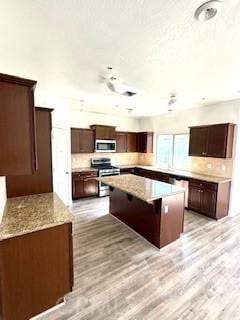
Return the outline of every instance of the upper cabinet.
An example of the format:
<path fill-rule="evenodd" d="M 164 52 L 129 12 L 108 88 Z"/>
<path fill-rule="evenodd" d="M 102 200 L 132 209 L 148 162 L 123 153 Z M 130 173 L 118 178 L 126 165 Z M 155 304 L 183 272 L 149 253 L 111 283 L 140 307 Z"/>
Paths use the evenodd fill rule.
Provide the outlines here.
<path fill-rule="evenodd" d="M 94 131 L 90 129 L 83 129 L 71 128 L 71 153 L 93 153 L 94 151 Z"/>
<path fill-rule="evenodd" d="M 131 132 L 116 132 L 116 151 L 119 152 L 137 152 L 137 133 Z"/>
<path fill-rule="evenodd" d="M 4 176 L 25 175 L 34 173 L 36 169 L 36 156 L 35 133 L 35 119 L 34 96 L 34 89 L 36 85 L 36 81 L 29 80 L 3 74 L 0 74 L 0 137 L 1 141 L 0 164 L 0 176 Z"/>
<path fill-rule="evenodd" d="M 127 135 L 127 152 L 137 152 L 137 133 L 133 132 L 128 132 Z"/>
<path fill-rule="evenodd" d="M 138 152 L 143 153 L 152 153 L 153 151 L 153 132 L 141 132 L 137 134 L 137 148 Z"/>
<path fill-rule="evenodd" d="M 93 125 L 91 126 L 90 126 L 92 130 L 94 130 L 95 135 L 95 139 L 98 140 L 115 140 L 116 138 L 116 134 L 115 127 L 111 126 L 99 125 Z"/>
<path fill-rule="evenodd" d="M 127 133 L 125 132 L 116 132 L 116 152 L 121 153 L 127 152 Z"/>
<path fill-rule="evenodd" d="M 232 156 L 233 139 L 234 133 L 234 124 L 225 123 L 227 124 L 219 124 L 206 126 L 190 127 L 189 156 L 212 157 L 217 158 L 231 158 Z"/>

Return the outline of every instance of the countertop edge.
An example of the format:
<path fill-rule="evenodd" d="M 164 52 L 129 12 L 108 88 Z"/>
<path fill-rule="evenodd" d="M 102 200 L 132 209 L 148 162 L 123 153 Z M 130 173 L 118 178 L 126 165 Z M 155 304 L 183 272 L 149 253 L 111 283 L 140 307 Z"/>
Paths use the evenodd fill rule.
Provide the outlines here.
<path fill-rule="evenodd" d="M 186 174 L 182 173 L 182 170 L 179 174 L 176 169 L 176 172 L 173 172 L 159 168 L 150 167 L 142 165 L 115 165 L 120 169 L 127 169 L 138 168 L 155 172 L 159 172 L 168 174 L 171 176 L 179 176 L 185 178 L 191 179 L 200 180 L 212 183 L 220 184 L 233 181 L 232 180 L 232 179 L 233 178 L 212 176 L 212 178 L 211 180 L 211 176 L 209 176 L 199 173 L 188 171 L 186 171 Z M 223 179 L 220 181 L 216 181 L 215 178 L 219 179 Z M 193 175 L 192 177 L 189 175 Z M 196 175 L 195 177 L 193 176 Z"/>
<path fill-rule="evenodd" d="M 3 236 L 1 239 L 0 237 L 0 242 L 6 240 L 13 239 L 17 237 L 23 236 L 37 232 L 52 228 L 60 226 L 66 224 L 73 223 L 73 219 L 68 221 L 56 223 L 51 225 L 42 226 L 35 228 L 37 229 L 31 230 L 25 230 L 21 232 L 16 233 L 13 235 Z"/>
<path fill-rule="evenodd" d="M 155 197 L 148 199 L 141 197 L 138 196 L 130 191 L 130 192 L 120 187 L 115 185 L 108 182 L 104 182 L 105 184 L 109 186 L 117 189 L 139 199 L 148 203 L 162 199 L 168 197 L 168 196 L 187 192 L 183 189 L 181 190 L 177 190 L 173 192 L 164 194 L 163 196 L 159 197 Z M 101 178 L 97 178 L 98 182 L 99 181 L 103 180 Z M 163 181 L 162 183 L 164 183 Z"/>

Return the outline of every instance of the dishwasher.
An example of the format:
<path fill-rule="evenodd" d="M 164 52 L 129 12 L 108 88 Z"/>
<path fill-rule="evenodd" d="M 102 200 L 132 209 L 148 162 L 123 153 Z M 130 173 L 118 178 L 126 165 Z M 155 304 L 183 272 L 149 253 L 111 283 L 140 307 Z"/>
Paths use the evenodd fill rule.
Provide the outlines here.
<path fill-rule="evenodd" d="M 189 181 L 187 180 L 185 180 L 181 177 L 177 176 L 173 176 L 169 178 L 169 183 L 180 187 L 185 189 L 186 190 L 185 195 L 185 207 L 188 208 L 188 201 L 189 185 Z"/>

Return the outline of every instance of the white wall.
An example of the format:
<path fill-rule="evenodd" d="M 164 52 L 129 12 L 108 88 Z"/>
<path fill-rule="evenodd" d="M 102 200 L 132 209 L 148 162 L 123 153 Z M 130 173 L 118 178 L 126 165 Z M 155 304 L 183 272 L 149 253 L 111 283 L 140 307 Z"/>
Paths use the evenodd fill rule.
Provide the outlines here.
<path fill-rule="evenodd" d="M 6 201 L 6 190 L 5 177 L 0 177 L 0 223 L 1 221 L 1 220 L 4 209 Z"/>
<path fill-rule="evenodd" d="M 234 123 L 238 123 L 239 115 L 240 104 L 240 100 L 236 100 L 234 101 L 226 102 L 213 105 L 173 112 L 160 116 L 148 117 L 140 119 L 140 131 L 153 131 L 157 133 L 183 133 L 188 132 L 188 127 L 190 126 L 210 124 L 217 123 L 224 123 L 229 122 Z"/>
<path fill-rule="evenodd" d="M 70 113 L 70 123 L 71 127 L 87 128 L 91 125 L 95 124 L 116 126 L 116 130 L 121 131 L 139 131 L 139 122 L 137 119 L 129 118 L 121 116 L 116 116 L 108 114 L 94 113 L 82 112 L 73 109 Z"/>

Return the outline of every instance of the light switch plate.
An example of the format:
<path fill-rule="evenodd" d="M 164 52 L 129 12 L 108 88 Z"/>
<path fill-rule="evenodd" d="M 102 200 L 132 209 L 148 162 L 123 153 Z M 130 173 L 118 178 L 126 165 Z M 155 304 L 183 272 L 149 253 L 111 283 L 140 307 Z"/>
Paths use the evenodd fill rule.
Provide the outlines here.
<path fill-rule="evenodd" d="M 165 205 L 164 208 L 164 212 L 166 215 L 169 211 L 169 209 L 168 205 Z"/>

